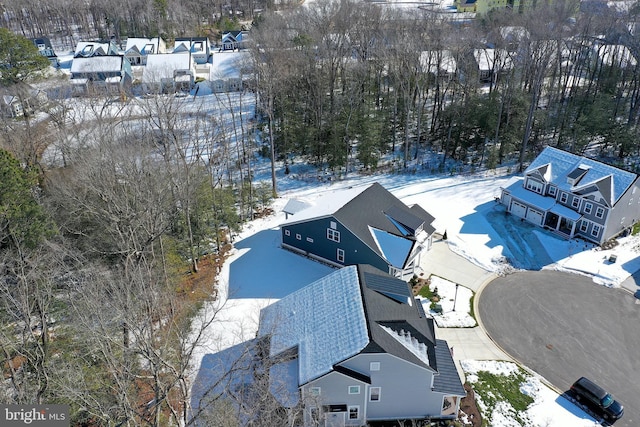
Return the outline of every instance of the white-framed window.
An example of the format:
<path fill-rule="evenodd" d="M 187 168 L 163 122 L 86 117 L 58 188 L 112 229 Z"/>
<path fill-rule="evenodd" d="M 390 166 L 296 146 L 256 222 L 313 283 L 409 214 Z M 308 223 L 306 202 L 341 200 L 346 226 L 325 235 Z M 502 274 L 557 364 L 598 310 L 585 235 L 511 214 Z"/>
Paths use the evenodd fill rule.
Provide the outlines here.
<path fill-rule="evenodd" d="M 526 188 L 537 193 L 542 194 L 543 188 L 543 184 L 537 181 L 530 179 L 528 179 L 526 183 Z"/>
<path fill-rule="evenodd" d="M 553 186 L 549 186 L 548 191 L 549 195 L 555 197 L 557 193 L 557 187 Z"/>
<path fill-rule="evenodd" d="M 369 396 L 369 401 L 374 402 L 380 401 L 381 395 L 381 387 L 372 387 L 368 390 L 370 391 Z"/>
<path fill-rule="evenodd" d="M 296 234 L 296 238 L 297 240 L 301 240 L 301 235 L 300 234 Z"/>
<path fill-rule="evenodd" d="M 572 207 L 577 209 L 579 207 L 580 203 L 580 198 L 578 197 L 574 197 L 572 200 Z"/>
<path fill-rule="evenodd" d="M 308 237 L 307 236 L 306 241 L 310 243 L 314 243 L 314 242 L 313 238 Z"/>
<path fill-rule="evenodd" d="M 336 228 L 337 230 L 337 223 L 335 221 L 331 221 L 330 224 L 330 228 L 335 230 Z"/>
<path fill-rule="evenodd" d="M 290 230 L 286 229 L 284 231 L 285 236 L 290 236 L 291 232 L 290 234 Z"/>
<path fill-rule="evenodd" d="M 321 387 L 310 387 L 309 390 L 310 395 L 315 396 L 320 396 L 321 394 Z"/>
<path fill-rule="evenodd" d="M 340 243 L 340 232 L 336 230 L 330 228 L 328 229 L 327 230 L 327 239 Z"/>
<path fill-rule="evenodd" d="M 370 362 L 370 371 L 379 371 L 380 369 L 380 362 Z"/>
<path fill-rule="evenodd" d="M 353 406 L 349 406 L 348 409 L 348 416 L 350 420 L 356 420 L 360 418 L 359 416 L 360 412 L 359 406 L 355 405 Z"/>
<path fill-rule="evenodd" d="M 360 386 L 358 385 L 353 385 L 348 387 L 348 394 L 360 394 Z"/>
<path fill-rule="evenodd" d="M 580 224 L 580 231 L 582 232 L 586 232 L 588 228 L 588 222 L 586 221 L 581 221 Z"/>
<path fill-rule="evenodd" d="M 600 207 L 597 207 L 596 209 L 595 216 L 598 218 L 603 218 L 604 214 L 604 208 Z"/>
<path fill-rule="evenodd" d="M 568 199 L 568 194 L 563 192 L 564 193 L 561 193 L 560 199 L 561 203 L 566 203 Z"/>
<path fill-rule="evenodd" d="M 338 248 L 337 251 L 337 258 L 338 262 L 344 262 L 345 260 L 345 253 L 343 249 Z"/>
<path fill-rule="evenodd" d="M 585 202 L 584 208 L 584 212 L 587 214 L 591 214 L 593 207 L 592 203 L 588 202 Z"/>
<path fill-rule="evenodd" d="M 595 225 L 594 223 L 592 230 L 591 229 L 591 233 L 594 237 L 598 237 L 600 233 L 601 228 L 599 225 Z"/>

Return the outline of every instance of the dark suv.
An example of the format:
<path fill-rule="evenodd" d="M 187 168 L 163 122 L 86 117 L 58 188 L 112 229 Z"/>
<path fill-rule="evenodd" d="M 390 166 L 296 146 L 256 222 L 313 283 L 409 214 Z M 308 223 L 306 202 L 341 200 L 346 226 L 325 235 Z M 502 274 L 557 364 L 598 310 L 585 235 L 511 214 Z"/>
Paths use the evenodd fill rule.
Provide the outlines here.
<path fill-rule="evenodd" d="M 583 376 L 570 387 L 577 401 L 587 404 L 593 410 L 595 414 L 601 416 L 605 419 L 611 421 L 616 420 L 622 417 L 624 412 L 623 406 L 602 388 Z"/>

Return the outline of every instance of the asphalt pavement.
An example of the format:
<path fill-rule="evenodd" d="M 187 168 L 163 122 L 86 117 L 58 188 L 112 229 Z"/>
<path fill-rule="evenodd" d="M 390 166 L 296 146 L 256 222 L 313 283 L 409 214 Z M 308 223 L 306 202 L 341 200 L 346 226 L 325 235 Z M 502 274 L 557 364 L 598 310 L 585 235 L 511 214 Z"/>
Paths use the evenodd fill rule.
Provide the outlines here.
<path fill-rule="evenodd" d="M 477 312 L 484 328 L 500 347 L 521 364 L 531 369 L 543 377 L 561 393 L 567 390 L 573 382 L 582 376 L 587 376 L 606 389 L 625 406 L 625 416 L 614 425 L 618 427 L 637 427 L 640 423 L 640 376 L 637 371 L 637 360 L 640 353 L 640 335 L 636 327 L 640 322 L 640 300 L 625 289 L 607 288 L 593 283 L 590 277 L 550 270 L 525 271 L 497 278 L 483 288 L 477 306 Z"/>

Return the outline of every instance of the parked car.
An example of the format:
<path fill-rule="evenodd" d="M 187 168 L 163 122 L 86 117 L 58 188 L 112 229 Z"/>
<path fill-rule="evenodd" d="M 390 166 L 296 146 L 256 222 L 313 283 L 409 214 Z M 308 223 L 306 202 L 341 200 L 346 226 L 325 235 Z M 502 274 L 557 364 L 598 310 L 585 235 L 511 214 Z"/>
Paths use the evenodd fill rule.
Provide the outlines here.
<path fill-rule="evenodd" d="M 585 377 L 582 377 L 571 386 L 571 391 L 574 395 L 577 401 L 585 404 L 592 409 L 595 414 L 602 417 L 606 420 L 616 420 L 622 417 L 624 412 L 623 406 L 601 387 Z"/>

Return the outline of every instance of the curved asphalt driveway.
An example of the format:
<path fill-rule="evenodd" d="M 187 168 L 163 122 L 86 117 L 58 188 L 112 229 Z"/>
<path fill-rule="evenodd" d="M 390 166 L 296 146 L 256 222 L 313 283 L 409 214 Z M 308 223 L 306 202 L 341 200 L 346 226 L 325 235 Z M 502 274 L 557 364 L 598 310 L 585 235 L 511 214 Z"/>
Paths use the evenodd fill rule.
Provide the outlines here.
<path fill-rule="evenodd" d="M 538 373 L 564 393 L 579 376 L 587 376 L 611 392 L 625 407 L 625 415 L 614 426 L 636 427 L 640 425 L 640 300 L 622 289 L 610 289 L 594 284 L 588 277 L 549 270 L 520 272 L 496 279 L 486 286 L 480 295 L 478 303 L 478 313 L 483 326 L 494 341 L 519 362 Z"/>

